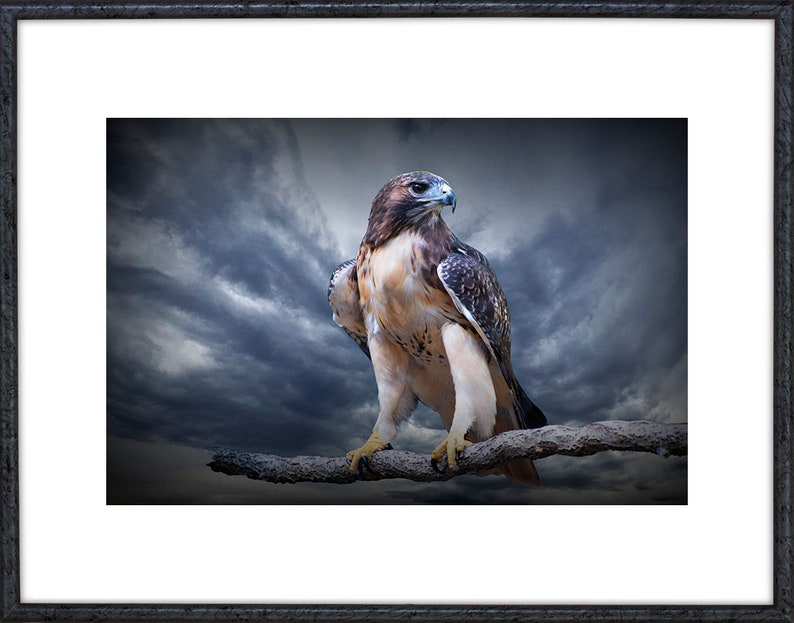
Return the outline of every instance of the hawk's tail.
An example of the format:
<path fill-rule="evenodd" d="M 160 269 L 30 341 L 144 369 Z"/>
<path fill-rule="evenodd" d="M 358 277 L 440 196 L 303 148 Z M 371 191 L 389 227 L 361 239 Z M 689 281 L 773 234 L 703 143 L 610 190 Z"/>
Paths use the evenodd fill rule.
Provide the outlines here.
<path fill-rule="evenodd" d="M 536 486 L 540 486 L 540 481 L 538 473 L 531 459 L 518 459 L 505 464 L 500 469 L 501 473 L 508 477 L 512 481 L 524 484 Z"/>
<path fill-rule="evenodd" d="M 510 387 L 513 398 L 515 421 L 522 428 L 538 428 L 547 425 L 546 416 L 529 398 L 517 380 L 513 376 Z M 540 485 L 539 475 L 531 459 L 519 459 L 506 464 L 501 468 L 503 474 L 513 481 L 524 484 L 536 486 Z"/>
<path fill-rule="evenodd" d="M 547 425 L 546 415 L 530 400 L 517 380 L 514 377 L 510 384 L 510 388 L 512 393 L 517 421 L 521 428 L 537 428 Z"/>

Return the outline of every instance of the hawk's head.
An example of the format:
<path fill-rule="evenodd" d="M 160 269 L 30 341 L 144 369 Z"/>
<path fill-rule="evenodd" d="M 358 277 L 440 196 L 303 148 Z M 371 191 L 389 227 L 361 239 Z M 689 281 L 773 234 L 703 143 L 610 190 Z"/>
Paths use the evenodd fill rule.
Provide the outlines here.
<path fill-rule="evenodd" d="M 444 179 L 432 173 L 424 171 L 415 171 L 396 176 L 387 182 L 373 200 L 372 213 L 383 213 L 388 214 L 396 220 L 405 220 L 418 224 L 425 220 L 437 217 L 445 206 L 451 206 L 454 213 L 456 205 L 456 199 L 454 191 Z"/>
<path fill-rule="evenodd" d="M 451 206 L 454 212 L 456 204 L 456 196 L 446 180 L 432 173 L 423 171 L 417 171 L 398 175 L 387 182 L 374 198 L 369 218 L 368 230 L 363 241 L 371 245 L 378 246 L 403 231 L 410 229 L 417 229 L 427 226 L 444 226 L 439 216 L 445 206 Z"/>

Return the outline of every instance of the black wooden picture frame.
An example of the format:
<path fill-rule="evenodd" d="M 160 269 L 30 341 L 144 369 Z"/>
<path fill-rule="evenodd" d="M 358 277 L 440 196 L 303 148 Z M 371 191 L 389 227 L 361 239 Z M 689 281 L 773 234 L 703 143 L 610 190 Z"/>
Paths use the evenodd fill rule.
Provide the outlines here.
<path fill-rule="evenodd" d="M 0 274 L 0 491 L 2 578 L 2 615 L 4 621 L 86 620 L 135 621 L 253 620 L 274 621 L 565 621 L 584 620 L 607 621 L 793 621 L 792 530 L 792 473 L 794 409 L 792 402 L 792 216 L 792 78 L 794 1 L 710 2 L 685 1 L 653 2 L 595 0 L 590 2 L 467 2 L 444 0 L 437 2 L 277 2 L 201 3 L 172 0 L 142 4 L 129 2 L 101 3 L 14 2 L 0 1 L 0 193 L 2 200 Z M 18 415 L 18 383 L 17 242 L 17 27 L 20 20 L 97 19 L 295 17 L 492 17 L 520 17 L 770 19 L 775 23 L 774 134 L 774 512 L 774 604 L 768 605 L 640 606 L 575 605 L 479 606 L 431 605 L 388 605 L 96 604 L 39 604 L 20 601 Z"/>

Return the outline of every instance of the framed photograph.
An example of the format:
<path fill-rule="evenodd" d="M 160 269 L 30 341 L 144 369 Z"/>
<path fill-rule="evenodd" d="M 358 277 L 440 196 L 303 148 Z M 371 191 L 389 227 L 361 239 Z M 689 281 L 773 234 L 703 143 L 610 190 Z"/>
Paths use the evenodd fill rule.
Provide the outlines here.
<path fill-rule="evenodd" d="M 526 3 L 170 5 L 0 3 L 2 19 L 2 356 L 3 620 L 482 620 L 791 620 L 791 163 L 792 3 L 545 4 Z"/>
<path fill-rule="evenodd" d="M 431 184 L 447 187 L 457 210 L 428 214 L 426 241 L 444 235 L 484 254 L 509 303 L 512 347 L 509 357 L 526 406 L 516 411 L 525 419 L 551 417 L 555 425 L 581 426 L 605 420 L 654 420 L 658 425 L 686 423 L 686 155 L 686 119 L 112 119 L 108 120 L 108 323 L 108 503 L 401 504 L 686 504 L 687 456 L 597 454 L 576 461 L 557 453 L 536 467 L 527 462 L 512 463 L 508 477 L 463 477 L 437 482 L 385 478 L 363 483 L 371 474 L 362 461 L 354 487 L 318 482 L 282 484 L 220 477 L 206 468 L 214 446 L 286 456 L 335 456 L 339 475 L 354 479 L 341 457 L 367 439 L 377 414 L 370 345 L 349 326 L 353 341 L 328 318 L 332 308 L 345 315 L 339 274 L 333 281 L 331 309 L 325 299 L 333 269 L 358 252 L 372 199 L 386 181 L 393 190 L 417 178 L 423 204 L 432 200 Z M 392 448 L 428 456 L 447 436 L 435 395 L 450 392 L 435 385 L 421 393 L 423 406 L 408 404 Z M 422 375 L 454 358 L 432 320 L 421 322 L 421 335 L 398 337 L 408 353 L 422 360 Z M 511 414 L 502 413 L 493 428 L 512 427 Z M 382 454 L 371 456 L 374 470 L 383 477 Z M 158 430 L 157 439 L 146 439 L 139 429 Z M 482 294 L 483 304 L 498 293 L 495 286 Z M 221 462 L 232 476 L 230 449 Z M 571 179 L 577 180 L 577 190 L 559 191 Z M 576 373 L 563 373 L 572 359 L 578 360 Z M 539 470 L 543 487 L 528 486 Z M 381 254 L 400 244 L 399 232 Z M 428 457 L 421 475 L 434 473 Z M 350 277 L 352 266 L 346 263 L 340 274 Z"/>

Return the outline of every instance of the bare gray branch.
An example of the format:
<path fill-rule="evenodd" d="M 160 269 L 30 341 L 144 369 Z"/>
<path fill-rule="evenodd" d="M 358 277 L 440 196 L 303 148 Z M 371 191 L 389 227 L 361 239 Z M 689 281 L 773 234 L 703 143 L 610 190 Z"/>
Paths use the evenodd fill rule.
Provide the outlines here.
<path fill-rule="evenodd" d="M 671 455 L 680 456 L 687 454 L 687 423 L 663 424 L 644 421 L 607 421 L 576 427 L 554 425 L 536 429 L 509 431 L 467 447 L 456 472 L 448 470 L 438 473 L 432 469 L 428 455 L 395 450 L 385 450 L 375 454 L 370 463 L 371 471 L 350 473 L 345 457 L 298 456 L 291 458 L 259 453 L 244 453 L 227 450 L 219 450 L 208 465 L 213 471 L 277 483 L 311 482 L 350 483 L 360 480 L 377 480 L 391 478 L 403 478 L 422 482 L 447 480 L 458 475 L 489 470 L 517 458 L 539 459 L 556 454 L 571 456 L 586 456 L 607 450 L 656 453 L 663 457 Z"/>

